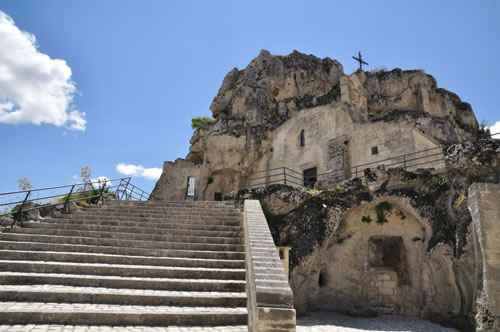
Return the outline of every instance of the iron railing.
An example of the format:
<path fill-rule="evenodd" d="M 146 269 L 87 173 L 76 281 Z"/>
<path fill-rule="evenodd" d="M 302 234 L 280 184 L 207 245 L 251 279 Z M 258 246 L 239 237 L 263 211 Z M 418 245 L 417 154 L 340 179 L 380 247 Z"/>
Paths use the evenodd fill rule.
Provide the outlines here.
<path fill-rule="evenodd" d="M 90 201 L 95 204 L 104 201 L 104 194 L 110 194 L 119 200 L 145 200 L 149 199 L 150 194 L 134 185 L 130 183 L 131 177 L 125 178 L 107 179 L 67 185 L 43 188 L 30 189 L 12 192 L 0 193 L 0 199 L 5 202 L 0 202 L 0 208 L 6 210 L 11 210 L 0 214 L 0 217 L 7 217 L 12 216 L 13 221 L 11 227 L 18 221 L 23 225 L 23 213 L 30 211 L 63 204 L 62 213 L 70 213 L 69 202 Z M 40 204 L 35 207 L 24 207 L 30 202 Z M 37 194 L 35 198 L 29 197 Z M 42 192 L 44 197 L 39 197 Z"/>
<path fill-rule="evenodd" d="M 251 174 L 252 175 L 245 180 L 245 187 L 265 186 L 273 184 L 282 184 L 296 186 L 304 186 L 304 178 L 303 174 L 286 167 L 278 167 L 280 168 L 269 169 L 255 172 Z"/>
<path fill-rule="evenodd" d="M 445 160 L 443 150 L 453 144 L 441 146 L 409 153 L 358 165 L 346 168 L 342 168 L 321 173 L 314 176 L 307 176 L 288 167 L 281 167 L 253 172 L 248 177 L 244 179 L 242 188 L 265 186 L 273 184 L 282 184 L 295 186 L 312 188 L 316 182 L 326 182 L 329 184 L 339 183 L 346 179 L 358 178 L 364 176 L 365 170 L 382 164 L 387 168 L 401 167 L 406 171 L 429 168 L 442 169 L 445 165 Z M 464 143 L 481 140 L 481 139 L 473 139 L 461 142 Z M 499 133 L 488 135 L 491 137 L 500 135 Z"/>

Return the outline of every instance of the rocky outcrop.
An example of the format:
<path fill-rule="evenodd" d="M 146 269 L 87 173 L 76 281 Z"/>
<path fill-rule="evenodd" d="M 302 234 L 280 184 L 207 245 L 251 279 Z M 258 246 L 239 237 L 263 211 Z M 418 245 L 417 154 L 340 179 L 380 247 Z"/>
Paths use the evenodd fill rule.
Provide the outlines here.
<path fill-rule="evenodd" d="M 481 181 L 498 182 L 500 178 L 497 168 L 500 160 L 499 142 L 491 139 L 456 144 L 444 148 L 445 170 L 422 169 L 411 173 L 400 168 L 385 169 L 384 165 L 365 171 L 363 179 L 357 178 L 342 182 L 335 189 L 320 191 L 306 191 L 283 185 L 278 185 L 242 190 L 228 194 L 225 198 L 238 200 L 259 199 L 264 209 L 276 245 L 290 247 L 290 282 L 294 292 L 296 309 L 300 312 L 322 309 L 339 311 L 355 315 L 368 315 L 385 312 L 419 315 L 439 322 L 466 330 L 472 326 L 475 309 L 476 284 L 481 275 L 477 273 L 476 252 L 471 224 L 472 218 L 468 208 L 468 188 L 480 177 Z"/>
<path fill-rule="evenodd" d="M 385 123 L 377 129 L 381 133 L 388 131 L 382 128 L 394 128 L 392 135 L 403 130 L 409 134 L 413 128 L 436 144 L 458 142 L 475 136 L 478 131 L 478 125 L 470 106 L 454 94 L 438 87 L 434 78 L 421 70 L 400 70 L 370 72 L 358 71 L 346 76 L 341 63 L 329 58 L 322 59 L 295 51 L 286 56 L 273 55 L 264 50 L 244 69 L 233 68 L 226 76 L 210 107 L 216 122 L 204 126 L 194 132 L 186 161 L 192 164 L 193 172 L 199 174 L 196 199 L 212 199 L 216 192 L 226 193 L 245 186 L 244 179 L 257 170 L 286 165 L 274 165 L 269 161 L 276 139 L 282 140 L 283 135 L 275 137 L 277 128 L 299 126 L 302 119 L 319 110 L 328 115 L 333 126 L 332 134 L 357 136 L 365 134 L 372 124 Z M 183 197 L 185 189 L 185 180 L 162 179 L 173 175 L 167 172 L 179 168 L 166 162 L 163 174 L 152 195 L 164 199 L 171 197 Z M 173 182 L 183 184 L 178 187 L 168 187 Z M 177 191 L 172 195 L 163 197 L 163 193 Z M 178 158 L 179 165 L 186 163 Z M 317 130 L 312 127 L 309 132 Z"/>

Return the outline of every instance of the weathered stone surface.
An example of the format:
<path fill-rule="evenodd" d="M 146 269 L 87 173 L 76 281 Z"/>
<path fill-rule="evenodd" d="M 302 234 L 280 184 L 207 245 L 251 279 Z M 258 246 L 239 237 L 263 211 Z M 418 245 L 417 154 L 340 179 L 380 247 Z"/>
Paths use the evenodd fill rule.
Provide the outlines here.
<path fill-rule="evenodd" d="M 244 70 L 233 68 L 226 76 L 210 107 L 216 123 L 196 130 L 191 140 L 191 148 L 186 160 L 179 159 L 174 163 L 166 163 L 161 177 L 152 194 L 159 200 L 186 199 L 187 176 L 196 176 L 197 192 L 194 199 L 214 199 L 215 192 L 225 194 L 249 185 L 253 174 L 259 170 L 287 167 L 294 171 L 299 183 L 304 170 L 315 168 L 322 177 L 318 184 L 323 189 L 368 167 L 373 168 L 379 160 L 386 160 L 387 164 L 403 162 L 395 157 L 474 137 L 478 131 L 478 126 L 470 105 L 461 101 L 455 94 L 438 88 L 435 79 L 421 70 L 404 71 L 400 69 L 375 73 L 358 71 L 346 76 L 340 63 L 329 58 L 322 59 L 295 51 L 287 56 L 277 56 L 263 50 Z M 299 145 L 299 133 L 305 131 L 305 147 Z M 371 147 L 378 147 L 378 153 L 372 153 Z M 367 165 L 358 170 L 354 166 Z"/>
<path fill-rule="evenodd" d="M 40 217 L 40 213 L 38 207 L 40 207 L 40 204 L 32 202 L 26 202 L 23 206 L 22 208 L 23 212 L 23 220 L 38 220 Z M 14 220 L 15 218 L 18 222 L 20 220 L 19 215 L 19 213 L 14 213 L 16 214 L 13 214 Z M 16 211 L 22 206 L 18 204 Z"/>
<path fill-rule="evenodd" d="M 469 208 L 471 212 L 473 221 L 472 223 L 474 231 L 476 244 L 476 255 L 478 262 L 478 280 L 476 298 L 477 315 L 476 316 L 477 331 L 500 331 L 500 244 L 498 240 L 500 236 L 500 184 L 475 183 L 469 189 Z"/>
<path fill-rule="evenodd" d="M 249 332 L 266 332 L 277 331 L 290 332 L 295 331 L 296 319 L 296 313 L 293 307 L 293 294 L 291 290 L 273 241 L 263 212 L 258 200 L 245 200 L 243 217 L 244 221 L 245 238 L 246 272 L 247 307 L 249 318 Z"/>
<path fill-rule="evenodd" d="M 293 187 L 278 185 L 263 188 L 245 189 L 225 196 L 232 199 L 259 199 L 266 208 L 266 216 L 276 245 L 293 247 L 290 254 L 290 283 L 294 293 L 295 307 L 299 313 L 314 310 L 331 310 L 362 316 L 380 313 L 395 313 L 417 315 L 448 325 L 463 328 L 471 327 L 470 315 L 475 312 L 474 299 L 477 280 L 475 252 L 470 214 L 467 209 L 467 189 L 473 180 L 462 174 L 454 172 L 445 177 L 432 170 L 421 170 L 417 172 L 408 172 L 401 169 L 371 169 L 365 180 L 357 179 L 342 182 L 335 190 L 303 192 Z"/>
<path fill-rule="evenodd" d="M 2 227 L 6 227 L 11 225 L 13 221 L 13 220 L 6 218 L 0 217 L 0 226 Z"/>

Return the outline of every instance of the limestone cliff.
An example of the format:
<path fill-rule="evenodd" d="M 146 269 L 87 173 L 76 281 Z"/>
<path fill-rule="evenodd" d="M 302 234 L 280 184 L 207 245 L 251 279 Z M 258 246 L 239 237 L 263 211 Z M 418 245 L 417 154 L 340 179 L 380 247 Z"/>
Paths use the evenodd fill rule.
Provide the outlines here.
<path fill-rule="evenodd" d="M 166 163 L 163 174 L 154 190 L 154 196 L 169 200 L 182 198 L 183 192 L 171 195 L 173 183 L 181 183 L 185 188 L 185 179 L 179 180 L 173 174 L 189 166 L 199 175 L 195 199 L 213 199 L 213 192 L 226 193 L 244 186 L 244 179 L 255 170 L 285 166 L 282 161 L 272 159 L 273 147 L 289 133 L 280 136 L 276 129 L 296 122 L 298 126 L 309 114 L 323 112 L 323 118 L 330 116 L 335 122 L 336 128 L 327 129 L 332 136 L 335 131 L 342 140 L 355 142 L 355 137 L 361 137 L 368 131 L 376 129 L 380 137 L 390 129 L 413 128 L 435 144 L 458 142 L 475 136 L 478 130 L 478 124 L 469 104 L 462 102 L 458 96 L 438 87 L 434 78 L 421 70 L 404 71 L 400 69 L 389 71 L 368 72 L 358 71 L 346 76 L 341 63 L 329 58 L 322 59 L 295 51 L 288 56 L 277 56 L 263 50 L 244 70 L 232 69 L 226 76 L 210 107 L 216 123 L 197 129 L 191 139 L 191 147 L 185 162 L 179 160 L 180 164 Z M 351 157 L 350 166 L 367 160 Z M 399 131 L 389 134 L 400 136 Z"/>

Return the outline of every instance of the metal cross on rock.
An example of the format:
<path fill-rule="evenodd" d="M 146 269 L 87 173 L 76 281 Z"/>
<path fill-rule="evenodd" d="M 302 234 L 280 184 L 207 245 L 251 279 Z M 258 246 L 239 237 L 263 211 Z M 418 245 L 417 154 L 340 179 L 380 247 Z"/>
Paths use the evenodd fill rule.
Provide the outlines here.
<path fill-rule="evenodd" d="M 360 68 L 360 70 L 362 70 L 362 66 L 363 64 L 368 65 L 368 63 L 364 61 L 363 61 L 360 50 L 358 53 L 358 57 L 357 59 L 354 55 L 352 58 L 359 62 Z"/>

